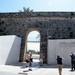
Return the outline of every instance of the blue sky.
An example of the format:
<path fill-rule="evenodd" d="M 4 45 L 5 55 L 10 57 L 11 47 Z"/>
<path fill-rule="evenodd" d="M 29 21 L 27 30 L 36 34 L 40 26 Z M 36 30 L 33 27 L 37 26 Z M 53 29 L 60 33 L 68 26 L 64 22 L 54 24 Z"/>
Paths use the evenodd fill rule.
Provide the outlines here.
<path fill-rule="evenodd" d="M 39 39 L 40 38 L 36 38 L 39 34 L 39 32 L 35 31 L 33 31 L 29 33 L 28 37 L 28 41 L 38 41 Z"/>
<path fill-rule="evenodd" d="M 29 8 L 34 10 L 34 12 L 48 12 L 52 11 L 55 12 L 59 11 L 60 13 L 62 11 L 67 12 L 65 11 L 69 12 L 67 11 L 74 12 L 75 12 L 75 0 L 0 0 L 0 12 L 18 12 L 21 8 L 21 11 L 23 7 L 27 7 L 25 8 L 29 7 Z"/>

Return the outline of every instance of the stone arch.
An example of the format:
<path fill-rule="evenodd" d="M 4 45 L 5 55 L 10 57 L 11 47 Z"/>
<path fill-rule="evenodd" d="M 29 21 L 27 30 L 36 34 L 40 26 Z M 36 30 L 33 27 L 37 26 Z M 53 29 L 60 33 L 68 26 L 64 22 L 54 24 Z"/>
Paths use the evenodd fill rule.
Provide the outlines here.
<path fill-rule="evenodd" d="M 26 35 L 26 39 L 25 44 L 24 53 L 23 60 L 25 61 L 26 54 L 27 46 L 27 39 L 30 32 L 34 31 L 38 31 L 40 34 L 40 31 L 36 28 L 31 28 L 27 30 Z"/>

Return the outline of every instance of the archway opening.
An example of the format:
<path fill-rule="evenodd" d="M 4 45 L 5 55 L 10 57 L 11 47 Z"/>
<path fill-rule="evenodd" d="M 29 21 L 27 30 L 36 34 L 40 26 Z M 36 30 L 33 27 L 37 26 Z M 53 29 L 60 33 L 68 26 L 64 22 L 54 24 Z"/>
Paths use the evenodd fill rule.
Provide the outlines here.
<path fill-rule="evenodd" d="M 38 61 L 39 61 L 40 54 L 39 56 L 40 50 L 40 33 L 38 31 L 34 31 L 34 30 L 30 32 L 29 33 L 27 39 L 27 53 L 32 52 L 32 56 L 33 60 Z"/>

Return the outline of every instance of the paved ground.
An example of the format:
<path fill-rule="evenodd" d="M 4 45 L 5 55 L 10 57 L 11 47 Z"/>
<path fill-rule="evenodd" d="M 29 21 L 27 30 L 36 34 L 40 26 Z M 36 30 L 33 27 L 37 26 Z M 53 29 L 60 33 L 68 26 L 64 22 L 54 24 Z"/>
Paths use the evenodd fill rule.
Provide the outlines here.
<path fill-rule="evenodd" d="M 50 65 L 44 64 L 44 66 L 39 66 L 38 61 L 39 60 L 35 60 L 33 63 L 33 69 L 32 67 L 33 71 L 28 71 L 28 68 L 25 67 L 25 62 L 21 63 L 20 62 L 13 65 L 1 65 L 0 68 L 0 75 L 59 75 L 58 72 L 57 66 L 55 65 Z M 75 71 L 70 71 L 70 66 L 63 66 L 63 70 L 62 75 L 75 75 Z"/>

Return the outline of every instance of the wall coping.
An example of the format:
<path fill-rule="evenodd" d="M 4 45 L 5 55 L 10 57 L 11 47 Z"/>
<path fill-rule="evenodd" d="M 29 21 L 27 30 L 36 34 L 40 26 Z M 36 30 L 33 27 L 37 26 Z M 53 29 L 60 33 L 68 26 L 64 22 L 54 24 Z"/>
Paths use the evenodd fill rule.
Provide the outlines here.
<path fill-rule="evenodd" d="M 32 17 L 75 17 L 75 12 L 26 12 L 28 13 L 24 12 L 9 12 L 5 13 L 0 13 L 0 18 L 19 18 Z"/>

